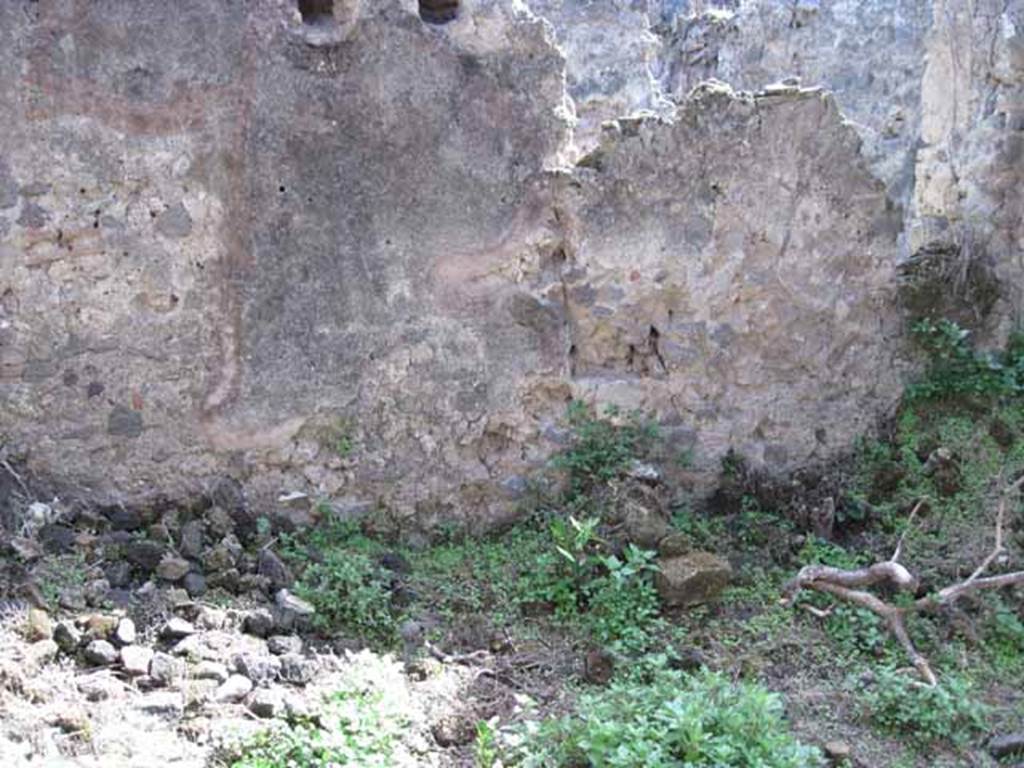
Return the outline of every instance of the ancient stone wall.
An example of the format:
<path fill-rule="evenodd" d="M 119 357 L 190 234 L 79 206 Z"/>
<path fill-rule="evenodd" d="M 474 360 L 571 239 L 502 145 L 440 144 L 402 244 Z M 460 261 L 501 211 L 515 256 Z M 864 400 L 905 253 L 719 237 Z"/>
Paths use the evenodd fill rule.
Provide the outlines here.
<path fill-rule="evenodd" d="M 777 472 L 830 457 L 891 411 L 909 369 L 899 277 L 923 255 L 962 268 L 967 257 L 983 265 L 992 302 L 978 324 L 997 338 L 1013 321 L 1021 270 L 1022 12 L 1018 2 L 926 2 L 828 3 L 480 0 L 424 5 L 416 0 L 297 2 L 42 0 L 0 5 L 0 441 L 38 477 L 52 478 L 62 496 L 112 504 L 203 494 L 268 509 L 290 492 L 329 499 L 346 511 L 381 509 L 400 526 L 427 526 L 446 517 L 488 522 L 510 514 L 527 478 L 559 444 L 566 398 L 576 396 L 650 410 L 708 472 L 730 446 Z"/>

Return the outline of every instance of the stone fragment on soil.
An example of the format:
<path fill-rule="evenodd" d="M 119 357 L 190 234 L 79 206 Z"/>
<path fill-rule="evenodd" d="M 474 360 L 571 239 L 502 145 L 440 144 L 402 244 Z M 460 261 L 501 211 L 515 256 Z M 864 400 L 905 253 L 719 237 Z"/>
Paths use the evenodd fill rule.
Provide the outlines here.
<path fill-rule="evenodd" d="M 852 748 L 847 742 L 840 740 L 832 740 L 825 743 L 823 748 L 826 756 L 833 765 L 842 765 L 852 757 Z"/>
<path fill-rule="evenodd" d="M 148 692 L 134 701 L 133 706 L 140 711 L 158 716 L 174 718 L 182 716 L 184 709 L 184 701 L 182 693 L 171 691 Z"/>
<path fill-rule="evenodd" d="M 154 653 L 152 649 L 144 646 L 132 645 L 128 645 L 120 649 L 120 656 L 122 664 L 126 673 L 132 676 L 141 676 L 149 674 L 150 666 Z"/>
<path fill-rule="evenodd" d="M 28 611 L 25 628 L 25 636 L 28 641 L 33 642 L 46 639 L 50 639 L 53 633 L 53 624 L 47 612 L 39 608 L 32 607 Z"/>
<path fill-rule="evenodd" d="M 181 580 L 189 571 L 191 567 L 189 561 L 183 558 L 168 554 L 163 557 L 157 566 L 156 573 L 159 578 L 169 582 L 176 582 Z"/>
<path fill-rule="evenodd" d="M 733 571 L 727 560 L 707 552 L 698 550 L 673 557 L 661 557 L 658 562 L 659 570 L 656 576 L 656 586 L 663 603 L 669 607 L 683 607 L 696 605 L 712 601 L 728 585 Z"/>
<path fill-rule="evenodd" d="M 214 695 L 214 699 L 219 702 L 234 702 L 242 700 L 253 688 L 253 682 L 243 675 L 237 674 L 233 674 L 223 683 L 218 687 Z"/>
<path fill-rule="evenodd" d="M 98 666 L 104 666 L 112 664 L 116 662 L 118 658 L 118 653 L 114 646 L 109 642 L 105 640 L 93 640 L 87 644 L 83 654 L 84 659 L 87 663 Z"/>
<path fill-rule="evenodd" d="M 76 652 L 82 640 L 82 632 L 77 628 L 73 622 L 66 620 L 59 621 L 54 630 L 53 637 L 62 652 L 68 654 L 72 654 Z"/>
<path fill-rule="evenodd" d="M 603 649 L 591 649 L 584 657 L 584 665 L 583 676 L 586 682 L 597 685 L 605 685 L 611 680 L 615 667 L 613 654 Z"/>
<path fill-rule="evenodd" d="M 161 637 L 168 639 L 180 639 L 196 633 L 195 627 L 189 622 L 178 617 L 173 617 L 164 625 L 160 633 Z"/>
<path fill-rule="evenodd" d="M 133 620 L 126 617 L 120 620 L 114 633 L 114 641 L 121 646 L 128 646 L 135 643 L 137 635 L 136 628 Z"/>
<path fill-rule="evenodd" d="M 219 662 L 206 660 L 199 663 L 192 668 L 191 676 L 196 679 L 210 679 L 215 680 L 219 683 L 225 682 L 229 677 L 229 672 L 226 665 Z"/>
<path fill-rule="evenodd" d="M 999 735 L 994 737 L 989 741 L 988 748 L 991 755 L 998 759 L 1018 754 L 1024 755 L 1024 731 L 1017 732 Z"/>
<path fill-rule="evenodd" d="M 96 639 L 109 639 L 117 627 L 120 619 L 116 616 L 104 614 L 92 614 L 80 620 L 81 627 L 82 625 L 87 640 Z"/>
<path fill-rule="evenodd" d="M 174 686 L 185 676 L 186 670 L 185 663 L 181 660 L 163 652 L 155 652 L 149 666 L 149 675 L 157 685 L 168 686 Z"/>
<path fill-rule="evenodd" d="M 57 643 L 52 640 L 44 639 L 31 644 L 26 651 L 26 668 L 33 671 L 53 661 L 56 657 L 59 649 Z"/>
<path fill-rule="evenodd" d="M 275 635 L 268 638 L 267 643 L 268 650 L 273 654 L 280 656 L 291 653 L 301 653 L 303 644 L 300 637 L 293 635 Z"/>
<path fill-rule="evenodd" d="M 303 626 L 315 613 L 314 606 L 294 595 L 286 589 L 280 589 L 275 596 L 276 614 L 275 612 L 275 622 L 279 628 L 287 630 Z"/>
<path fill-rule="evenodd" d="M 183 586 L 190 597 L 195 598 L 199 597 L 206 593 L 207 589 L 207 585 L 205 577 L 201 574 L 193 571 L 187 574 L 182 582 Z"/>
<path fill-rule="evenodd" d="M 273 631 L 275 622 L 273 616 L 269 610 L 260 608 L 250 611 L 245 617 L 243 621 L 243 631 L 257 637 L 266 637 Z"/>
<path fill-rule="evenodd" d="M 307 659 L 298 653 L 288 653 L 279 657 L 280 663 L 279 677 L 283 681 L 298 685 L 305 685 L 312 680 L 315 672 L 315 663 Z"/>
<path fill-rule="evenodd" d="M 453 714 L 442 718 L 431 726 L 431 732 L 437 744 L 442 747 L 462 746 L 471 743 L 476 736 L 476 726 L 472 719 L 466 716 Z"/>
<path fill-rule="evenodd" d="M 198 559 L 201 555 L 203 550 L 204 530 L 204 524 L 202 520 L 197 519 L 187 523 L 182 527 L 180 537 L 180 551 L 183 557 L 191 559 Z"/>
<path fill-rule="evenodd" d="M 247 703 L 249 710 L 259 718 L 272 718 L 281 713 L 283 706 L 283 696 L 281 690 L 276 688 L 256 688 L 249 696 Z"/>
<path fill-rule="evenodd" d="M 232 666 L 236 672 L 245 676 L 257 685 L 266 684 L 277 679 L 282 667 L 282 662 L 280 658 L 275 656 L 265 656 L 252 653 L 241 653 L 235 655 L 232 660 Z"/>
<path fill-rule="evenodd" d="M 268 579 L 272 589 L 277 590 L 290 587 L 294 581 L 294 577 L 291 571 L 279 556 L 270 549 L 265 548 L 260 550 L 258 558 L 257 571 L 259 575 Z"/>

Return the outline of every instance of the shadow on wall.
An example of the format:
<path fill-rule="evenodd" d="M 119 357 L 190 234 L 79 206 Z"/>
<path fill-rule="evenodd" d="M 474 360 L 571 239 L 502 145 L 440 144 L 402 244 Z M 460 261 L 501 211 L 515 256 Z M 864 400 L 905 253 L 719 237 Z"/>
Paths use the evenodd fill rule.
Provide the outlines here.
<path fill-rule="evenodd" d="M 298 6 L 303 22 L 307 24 L 329 24 L 334 22 L 334 0 L 298 0 Z"/>
<path fill-rule="evenodd" d="M 304 23 L 308 25 L 319 26 L 326 26 L 334 24 L 337 20 L 335 10 L 335 0 L 298 0 L 298 8 Z M 444 24 L 456 20 L 459 10 L 460 0 L 419 0 L 419 16 L 423 22 L 433 24 Z"/>
<path fill-rule="evenodd" d="M 424 22 L 434 24 L 444 24 L 452 21 L 456 19 L 459 11 L 459 0 L 419 0 L 419 13 L 420 17 Z"/>

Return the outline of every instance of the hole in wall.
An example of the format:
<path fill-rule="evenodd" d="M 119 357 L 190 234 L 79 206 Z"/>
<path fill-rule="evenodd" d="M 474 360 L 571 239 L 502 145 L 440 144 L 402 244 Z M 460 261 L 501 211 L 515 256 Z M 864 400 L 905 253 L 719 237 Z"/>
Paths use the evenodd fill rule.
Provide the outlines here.
<path fill-rule="evenodd" d="M 460 4 L 459 0 L 419 0 L 419 14 L 422 21 L 431 24 L 444 24 L 452 21 L 457 18 Z"/>
<path fill-rule="evenodd" d="M 334 23 L 334 0 L 298 0 L 298 6 L 300 14 L 304 23 L 313 25 Z"/>

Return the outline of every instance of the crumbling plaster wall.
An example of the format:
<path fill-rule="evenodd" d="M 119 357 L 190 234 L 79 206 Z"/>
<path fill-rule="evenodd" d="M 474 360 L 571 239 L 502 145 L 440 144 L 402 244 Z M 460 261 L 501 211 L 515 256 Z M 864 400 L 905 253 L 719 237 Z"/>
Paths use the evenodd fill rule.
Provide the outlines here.
<path fill-rule="evenodd" d="M 595 83 L 594 62 L 607 61 L 599 42 L 619 53 L 615 39 L 646 40 L 643 70 L 619 68 L 620 80 L 604 94 L 592 88 L 578 104 L 580 126 L 575 139 L 583 152 L 600 141 L 600 117 L 621 107 L 630 94 L 639 93 L 629 106 L 664 113 L 664 100 L 682 102 L 695 85 L 712 77 L 743 90 L 754 91 L 788 78 L 832 91 L 842 112 L 862 138 L 861 152 L 905 216 L 900 251 L 901 271 L 928 272 L 953 285 L 955 295 L 935 309 L 977 329 L 983 341 L 998 342 L 1021 320 L 1024 240 L 1021 156 L 1024 73 L 1024 1 L 1014 0 L 637 0 L 595 4 L 606 8 L 621 5 L 629 11 L 594 13 L 586 0 L 532 0 L 551 17 L 567 55 L 570 83 Z M 998 295 L 992 299 L 958 284 L 970 261 L 999 284 Z M 574 16 L 584 13 L 591 19 L 585 56 L 580 51 Z"/>
<path fill-rule="evenodd" d="M 303 22 L 292 0 L 148 2 L 42 0 L 0 4 L 0 430 L 6 449 L 71 498 L 127 503 L 202 493 L 264 507 L 291 490 L 329 498 L 345 510 L 384 509 L 398 527 L 427 526 L 444 517 L 488 522 L 510 513 L 527 477 L 564 438 L 558 422 L 571 395 L 653 411 L 679 446 L 693 449 L 699 471 L 710 471 L 730 445 L 776 471 L 832 456 L 892 409 L 906 371 L 896 273 L 919 202 L 907 189 L 905 161 L 882 157 L 826 91 L 792 86 L 743 94 L 721 85 L 691 88 L 677 37 L 687 18 L 720 11 L 680 3 L 463 0 L 458 20 L 442 26 L 422 23 L 413 0 L 337 1 L 334 22 Z M 1002 248 L 1014 247 L 1014 173 L 979 173 L 971 184 L 1003 214 Z M 975 150 L 991 168 L 1012 155 L 1013 118 L 994 128 L 1002 145 Z M 601 59 L 579 49 L 602 41 L 613 65 L 631 63 L 623 79 L 589 72 Z M 1019 76 L 1015 37 L 1003 31 L 1006 78 Z M 917 121 L 912 92 L 899 90 L 891 99 Z M 657 113 L 600 126 L 602 120 L 638 108 Z M 615 19 L 636 32 L 616 48 Z M 909 52 L 893 59 L 919 69 L 931 67 Z M 705 74 L 726 79 L 722 52 Z"/>

